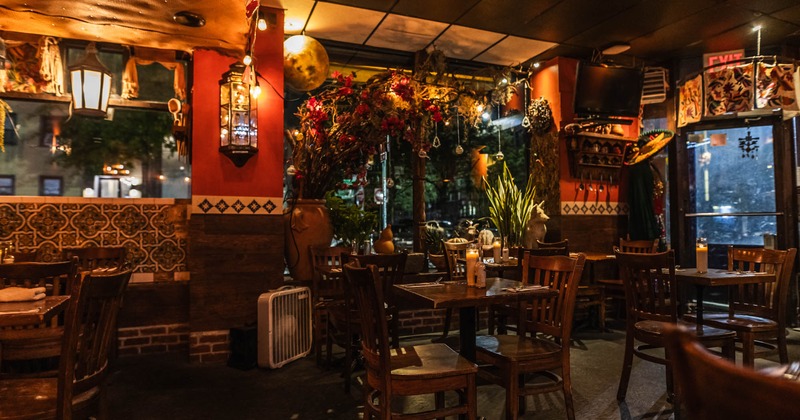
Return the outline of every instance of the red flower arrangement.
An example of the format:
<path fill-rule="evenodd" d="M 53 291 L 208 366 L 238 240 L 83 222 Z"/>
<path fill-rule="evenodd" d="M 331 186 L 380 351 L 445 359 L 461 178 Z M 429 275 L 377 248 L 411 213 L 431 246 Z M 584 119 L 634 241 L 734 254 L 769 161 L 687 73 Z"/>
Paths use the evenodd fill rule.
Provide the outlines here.
<path fill-rule="evenodd" d="M 293 136 L 295 141 L 292 157 L 293 161 L 295 190 L 298 198 L 323 198 L 326 192 L 337 188 L 343 179 L 356 176 L 355 185 L 364 185 L 366 181 L 366 162 L 369 156 L 377 153 L 385 142 L 387 135 L 410 142 L 415 151 L 430 149 L 430 144 L 422 133 L 434 123 L 444 121 L 443 109 L 448 108 L 440 98 L 454 96 L 441 94 L 442 89 L 424 85 L 404 74 L 395 72 L 383 73 L 372 77 L 364 84 L 354 84 L 352 75 L 345 76 L 335 71 L 332 84 L 316 95 L 309 98 L 298 109 L 297 115 L 300 119 L 299 132 Z"/>

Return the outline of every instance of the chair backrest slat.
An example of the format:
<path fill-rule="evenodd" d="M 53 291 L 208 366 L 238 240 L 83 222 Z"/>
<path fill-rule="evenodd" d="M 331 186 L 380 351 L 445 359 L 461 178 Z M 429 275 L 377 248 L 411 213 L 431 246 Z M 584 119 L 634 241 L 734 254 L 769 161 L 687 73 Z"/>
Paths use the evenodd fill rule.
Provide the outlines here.
<path fill-rule="evenodd" d="M 90 246 L 92 247 L 72 248 L 66 248 L 62 250 L 62 258 L 67 261 L 74 256 L 78 256 L 78 267 L 79 271 L 90 271 L 98 269 L 117 270 L 123 269 L 127 262 L 127 255 L 125 247 L 104 247 Z"/>
<path fill-rule="evenodd" d="M 458 263 L 457 259 L 466 259 L 466 251 L 471 244 L 472 243 L 464 242 L 455 243 L 447 241 L 443 241 L 443 247 L 445 254 L 445 259 L 449 280 L 462 280 L 466 278 L 465 264 Z"/>
<path fill-rule="evenodd" d="M 121 301 L 131 275 L 129 270 L 104 274 L 95 274 L 85 272 L 71 284 L 70 301 L 65 320 L 65 335 L 62 345 L 58 383 L 58 411 L 57 418 L 70 418 L 69 412 L 72 408 L 72 397 L 101 385 L 108 372 L 108 355 Z"/>
<path fill-rule="evenodd" d="M 677 322 L 677 292 L 675 280 L 674 254 L 672 250 L 661 253 L 626 253 L 615 250 L 616 259 L 626 292 L 626 303 L 629 317 L 628 322 L 636 322 L 640 320 L 651 320 L 665 322 Z"/>
<path fill-rule="evenodd" d="M 577 291 L 585 261 L 585 256 L 581 254 L 574 258 L 566 256 L 536 256 L 526 253 L 523 257 L 523 283 L 533 285 L 540 285 L 549 287 L 558 291 L 558 295 L 550 298 L 540 299 L 532 299 L 529 303 L 533 307 L 531 316 L 524 312 L 520 314 L 525 321 L 525 332 L 539 332 L 568 342 L 571 334 L 572 321 Z"/>
<path fill-rule="evenodd" d="M 405 268 L 405 264 L 407 257 L 407 253 L 397 253 L 395 254 L 352 255 L 347 256 L 350 259 L 358 261 L 359 265 L 363 267 L 374 265 L 378 270 L 379 276 L 382 281 L 383 290 L 385 302 L 393 307 L 395 301 L 392 292 L 394 284 L 401 284 Z"/>
<path fill-rule="evenodd" d="M 658 246 L 658 239 L 650 240 L 627 240 L 620 237 L 619 244 L 620 242 L 619 248 L 621 252 L 628 253 L 656 253 Z"/>
<path fill-rule="evenodd" d="M 771 282 L 740 285 L 733 289 L 729 306 L 731 313 L 746 313 L 765 317 L 780 322 L 784 317 L 784 312 L 787 302 L 792 272 L 796 254 L 796 249 L 778 250 L 759 248 L 744 248 L 728 247 L 728 271 L 750 271 L 771 273 L 775 275 L 775 281 Z"/>
<path fill-rule="evenodd" d="M 338 299 L 343 297 L 345 288 L 343 275 L 329 275 L 320 270 L 321 267 L 329 267 L 341 269 L 343 265 L 342 262 L 342 255 L 350 252 L 350 249 L 346 247 L 316 247 L 310 246 L 309 250 L 311 257 L 313 271 L 312 276 L 312 294 L 315 300 L 325 299 L 327 298 Z"/>

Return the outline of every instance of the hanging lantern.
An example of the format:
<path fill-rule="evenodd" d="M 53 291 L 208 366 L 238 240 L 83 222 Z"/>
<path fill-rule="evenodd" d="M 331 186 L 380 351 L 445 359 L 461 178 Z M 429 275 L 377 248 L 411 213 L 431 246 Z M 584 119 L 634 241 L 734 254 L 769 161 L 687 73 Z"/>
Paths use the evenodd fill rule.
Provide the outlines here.
<path fill-rule="evenodd" d="M 250 83 L 245 82 L 243 77 L 246 67 L 240 63 L 233 63 L 220 81 L 220 146 L 219 151 L 227 156 L 238 167 L 242 167 L 250 157 L 256 154 L 258 150 L 257 141 L 257 101 L 251 95 Z"/>
<path fill-rule="evenodd" d="M 111 73 L 98 59 L 95 43 L 90 43 L 86 49 L 86 54 L 82 60 L 69 68 L 71 84 L 73 105 L 73 113 L 80 115 L 100 117 L 105 117 L 108 105 L 111 88 Z"/>

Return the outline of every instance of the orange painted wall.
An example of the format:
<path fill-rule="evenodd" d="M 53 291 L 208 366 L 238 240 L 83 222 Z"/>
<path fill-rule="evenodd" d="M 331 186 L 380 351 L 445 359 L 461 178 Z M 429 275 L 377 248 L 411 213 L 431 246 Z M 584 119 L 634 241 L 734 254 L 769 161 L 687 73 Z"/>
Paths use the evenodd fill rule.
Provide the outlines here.
<path fill-rule="evenodd" d="M 577 187 L 580 181 L 570 175 L 566 144 L 562 131 L 564 126 L 574 121 L 573 105 L 574 87 L 578 60 L 562 57 L 556 57 L 543 64 L 531 78 L 532 98 L 537 98 L 541 96 L 548 100 L 552 109 L 554 121 L 560 132 L 559 141 L 560 193 L 562 201 L 592 201 L 596 199 L 595 194 L 585 190 L 579 194 Z M 625 186 L 627 178 L 623 167 L 621 183 L 608 190 L 610 196 L 609 201 L 624 201 L 627 194 Z M 625 137 L 638 137 L 638 122 L 634 121 L 632 125 L 623 127 L 626 131 Z"/>
<path fill-rule="evenodd" d="M 281 197 L 283 189 L 283 48 L 283 9 L 268 9 L 277 15 L 277 23 L 266 30 L 258 33 L 254 54 L 257 70 L 269 83 L 259 78 L 262 92 L 258 99 L 258 154 L 250 159 L 242 168 L 238 168 L 224 155 L 218 152 L 219 144 L 219 79 L 236 59 L 208 50 L 195 50 L 193 62 L 192 131 L 192 149 L 193 195 Z"/>

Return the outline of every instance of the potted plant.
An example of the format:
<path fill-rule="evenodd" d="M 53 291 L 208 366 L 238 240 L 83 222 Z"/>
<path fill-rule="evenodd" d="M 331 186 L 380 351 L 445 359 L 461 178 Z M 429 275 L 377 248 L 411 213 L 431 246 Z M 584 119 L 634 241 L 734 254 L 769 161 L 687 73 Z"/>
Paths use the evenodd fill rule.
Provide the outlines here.
<path fill-rule="evenodd" d="M 354 204 L 345 203 L 342 199 L 331 192 L 325 195 L 325 202 L 329 213 L 333 228 L 335 238 L 348 246 L 351 246 L 354 254 L 359 253 L 360 247 L 369 237 L 377 225 L 377 213 L 362 210 Z"/>
<path fill-rule="evenodd" d="M 535 189 L 531 177 L 529 177 L 526 187 L 523 191 L 516 185 L 508 167 L 504 162 L 502 174 L 498 176 L 494 185 L 484 177 L 483 179 L 489 204 L 490 219 L 497 229 L 501 238 L 502 246 L 513 247 L 523 246 L 526 227 L 537 204 L 535 204 Z"/>

